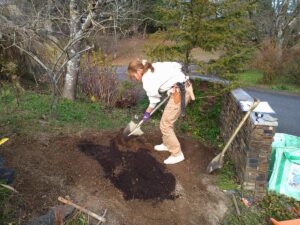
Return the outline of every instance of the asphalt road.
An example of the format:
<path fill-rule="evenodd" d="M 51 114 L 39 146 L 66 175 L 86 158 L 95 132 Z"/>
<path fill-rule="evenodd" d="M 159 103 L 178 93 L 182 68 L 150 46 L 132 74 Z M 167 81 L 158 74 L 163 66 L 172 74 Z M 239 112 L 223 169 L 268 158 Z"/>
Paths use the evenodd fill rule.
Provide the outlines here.
<path fill-rule="evenodd" d="M 253 97 L 257 97 L 262 101 L 267 101 L 272 108 L 275 112 L 277 113 L 273 116 L 278 118 L 278 126 L 276 130 L 277 133 L 285 133 L 293 135 L 300 136 L 300 96 L 285 94 L 274 92 L 270 92 L 248 88 L 244 89 L 247 93 Z"/>

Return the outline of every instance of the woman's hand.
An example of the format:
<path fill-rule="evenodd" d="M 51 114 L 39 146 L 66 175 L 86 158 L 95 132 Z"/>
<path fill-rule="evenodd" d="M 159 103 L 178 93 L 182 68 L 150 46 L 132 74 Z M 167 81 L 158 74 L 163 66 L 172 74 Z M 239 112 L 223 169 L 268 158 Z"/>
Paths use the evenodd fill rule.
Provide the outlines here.
<path fill-rule="evenodd" d="M 143 117 L 144 122 L 148 121 L 150 119 L 151 113 L 152 112 L 154 108 L 153 108 L 149 106 L 146 110 Z"/>
<path fill-rule="evenodd" d="M 146 122 L 150 119 L 150 115 L 151 116 L 149 112 L 146 111 L 143 116 L 143 121 Z"/>

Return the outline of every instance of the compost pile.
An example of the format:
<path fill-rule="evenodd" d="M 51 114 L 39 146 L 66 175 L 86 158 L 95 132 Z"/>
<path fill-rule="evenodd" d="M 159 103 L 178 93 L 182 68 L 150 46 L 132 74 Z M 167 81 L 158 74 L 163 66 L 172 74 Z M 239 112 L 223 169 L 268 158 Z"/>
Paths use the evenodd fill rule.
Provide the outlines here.
<path fill-rule="evenodd" d="M 86 140 L 82 140 L 78 145 L 79 150 L 90 157 L 95 158 L 102 167 L 105 173 L 105 177 L 111 181 L 112 184 L 122 192 L 125 200 L 140 199 L 146 200 L 151 199 L 163 200 L 168 199 L 175 199 L 176 197 L 174 193 L 176 181 L 174 176 L 170 173 L 166 171 L 164 165 L 159 162 L 145 149 L 141 149 L 136 152 L 132 150 L 119 150 L 115 140 L 111 140 L 110 145 L 108 146 L 94 144 L 93 142 Z"/>

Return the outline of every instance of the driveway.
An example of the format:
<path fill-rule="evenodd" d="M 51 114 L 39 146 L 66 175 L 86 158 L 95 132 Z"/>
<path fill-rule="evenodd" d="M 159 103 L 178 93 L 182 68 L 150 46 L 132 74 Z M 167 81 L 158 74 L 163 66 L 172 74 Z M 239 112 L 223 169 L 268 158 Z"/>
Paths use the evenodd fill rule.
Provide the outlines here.
<path fill-rule="evenodd" d="M 267 101 L 276 113 L 275 117 L 277 117 L 279 125 L 276 131 L 278 133 L 285 133 L 293 135 L 300 136 L 300 96 L 285 94 L 274 92 L 265 91 L 249 88 L 244 88 L 252 97 L 256 97 L 263 101 Z"/>

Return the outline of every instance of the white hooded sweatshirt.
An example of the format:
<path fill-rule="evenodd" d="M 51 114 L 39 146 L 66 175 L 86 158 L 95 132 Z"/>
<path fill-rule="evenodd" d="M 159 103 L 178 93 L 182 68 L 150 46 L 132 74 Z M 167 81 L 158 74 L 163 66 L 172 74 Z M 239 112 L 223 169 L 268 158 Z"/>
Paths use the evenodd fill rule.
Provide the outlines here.
<path fill-rule="evenodd" d="M 144 90 L 145 90 L 150 102 L 149 107 L 154 108 L 157 103 L 160 102 L 161 95 L 159 94 L 169 90 L 178 82 L 184 82 L 188 79 L 182 71 L 182 65 L 176 62 L 157 62 L 152 64 L 153 68 L 154 68 L 154 72 L 151 72 L 150 68 L 142 77 L 143 86 Z"/>

